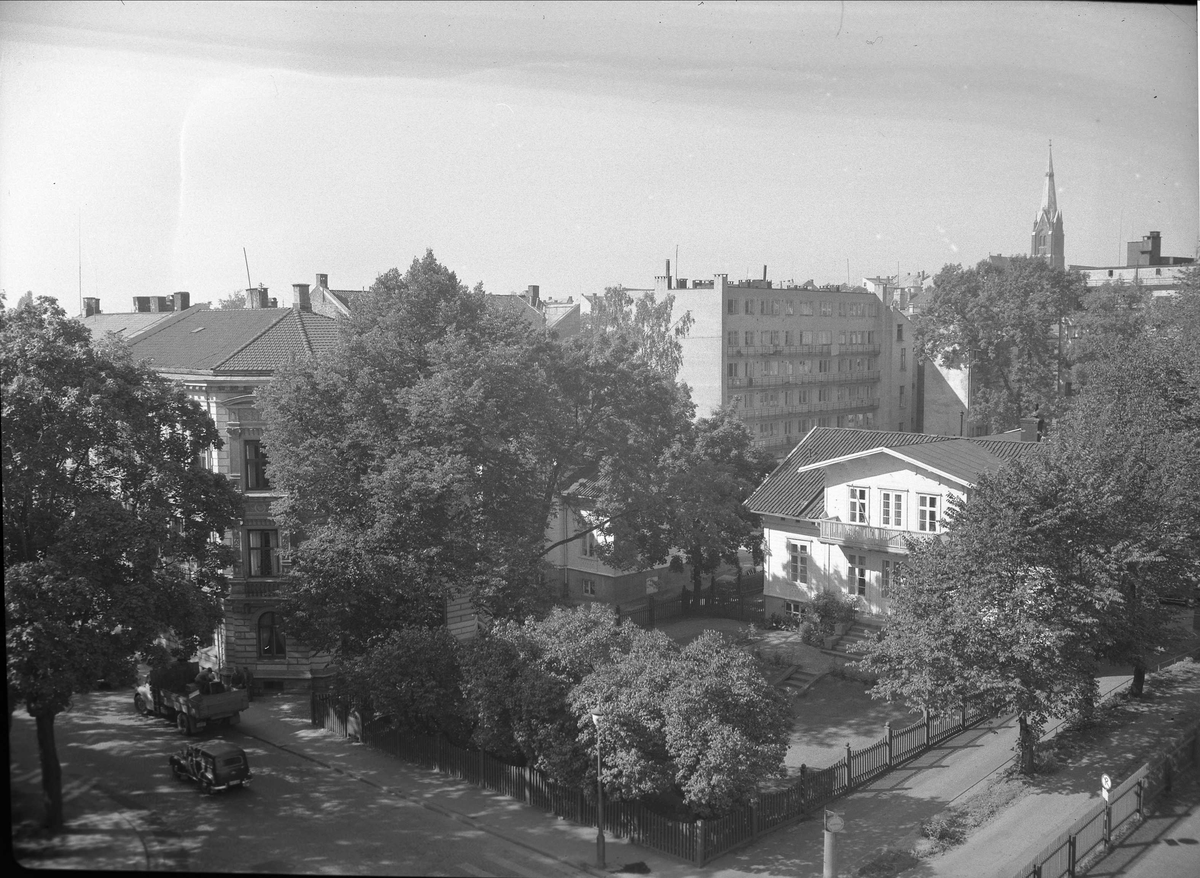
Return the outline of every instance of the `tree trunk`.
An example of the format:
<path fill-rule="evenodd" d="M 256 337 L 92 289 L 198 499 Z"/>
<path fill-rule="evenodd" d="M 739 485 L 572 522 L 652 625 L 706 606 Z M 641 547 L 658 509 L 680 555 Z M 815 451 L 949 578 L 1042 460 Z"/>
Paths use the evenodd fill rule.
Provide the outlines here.
<path fill-rule="evenodd" d="M 61 766 L 57 753 L 54 731 L 54 713 L 35 714 L 37 737 L 42 775 L 42 784 L 44 807 L 44 827 L 54 833 L 61 831 L 64 825 Z"/>
<path fill-rule="evenodd" d="M 1130 691 L 1131 696 L 1137 698 L 1142 698 L 1144 693 L 1144 688 L 1146 673 L 1146 668 L 1144 662 L 1139 658 L 1134 661 L 1134 671 Z"/>
<path fill-rule="evenodd" d="M 1035 770 L 1036 742 L 1026 717 L 1022 714 L 1019 718 L 1019 746 L 1020 772 L 1027 776 L 1032 776 Z"/>

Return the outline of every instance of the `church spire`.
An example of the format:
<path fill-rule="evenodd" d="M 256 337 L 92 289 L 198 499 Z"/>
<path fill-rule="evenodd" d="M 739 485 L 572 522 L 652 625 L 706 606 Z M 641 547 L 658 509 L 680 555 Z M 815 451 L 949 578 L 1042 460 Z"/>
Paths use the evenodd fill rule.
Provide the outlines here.
<path fill-rule="evenodd" d="M 1052 154 L 1052 142 L 1049 151 L 1048 169 L 1045 176 L 1045 182 L 1041 208 L 1042 213 L 1046 215 L 1049 220 L 1053 221 L 1058 211 L 1057 207 Z"/>
<path fill-rule="evenodd" d="M 1057 205 L 1051 143 L 1041 205 L 1035 220 L 1031 240 L 1031 256 L 1043 259 L 1059 269 L 1065 269 L 1064 246 L 1063 216 Z"/>

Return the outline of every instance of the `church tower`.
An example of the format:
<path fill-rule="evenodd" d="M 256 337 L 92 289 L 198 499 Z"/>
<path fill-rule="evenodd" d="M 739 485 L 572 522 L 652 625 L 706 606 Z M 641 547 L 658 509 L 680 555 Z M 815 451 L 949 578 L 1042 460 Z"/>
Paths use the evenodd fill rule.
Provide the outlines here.
<path fill-rule="evenodd" d="M 1065 270 L 1063 216 L 1057 206 L 1052 157 L 1051 150 L 1045 180 L 1041 207 L 1035 218 L 1031 242 L 1031 256 L 1044 259 L 1056 268 Z"/>

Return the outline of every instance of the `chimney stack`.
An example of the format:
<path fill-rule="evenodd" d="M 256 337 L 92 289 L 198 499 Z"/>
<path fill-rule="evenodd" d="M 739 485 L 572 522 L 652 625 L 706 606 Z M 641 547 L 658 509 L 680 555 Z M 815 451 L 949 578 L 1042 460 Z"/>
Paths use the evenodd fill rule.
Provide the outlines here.
<path fill-rule="evenodd" d="M 269 307 L 268 289 L 261 284 L 256 288 L 250 288 L 246 290 L 246 307 L 249 309 L 264 309 Z"/>
<path fill-rule="evenodd" d="M 311 313 L 312 309 L 308 284 L 297 283 L 293 285 L 293 302 L 292 307 L 294 311 Z M 322 276 L 318 275 L 318 284 Z"/>
<path fill-rule="evenodd" d="M 96 315 L 101 313 L 100 305 L 100 301 L 98 297 L 85 297 L 83 300 L 85 317 Z"/>
<path fill-rule="evenodd" d="M 540 309 L 539 299 L 540 289 L 539 285 L 528 285 L 527 290 L 527 300 L 532 307 Z"/>
<path fill-rule="evenodd" d="M 666 272 L 665 270 L 667 281 L 667 289 L 673 289 L 671 273 L 671 264 L 670 259 L 667 259 L 665 264 Z"/>
<path fill-rule="evenodd" d="M 172 294 L 173 303 L 175 311 L 180 311 L 187 310 L 190 306 L 190 293 L 187 291 L 177 291 Z"/>
<path fill-rule="evenodd" d="M 762 280 L 765 281 L 767 280 L 767 265 L 765 264 L 764 263 L 763 270 Z"/>

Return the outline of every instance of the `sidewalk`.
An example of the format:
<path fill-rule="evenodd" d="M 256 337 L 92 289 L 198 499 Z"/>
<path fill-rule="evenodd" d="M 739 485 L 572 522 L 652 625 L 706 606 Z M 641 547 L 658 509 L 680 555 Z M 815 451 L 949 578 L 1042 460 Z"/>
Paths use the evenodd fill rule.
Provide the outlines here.
<path fill-rule="evenodd" d="M 279 696 L 258 700 L 239 728 L 241 733 L 283 748 L 506 840 L 594 874 L 602 874 L 595 866 L 595 828 L 577 826 L 506 798 L 410 765 L 367 747 L 310 725 L 308 698 L 303 696 Z M 845 815 L 846 831 L 839 836 L 839 873 L 849 875 L 881 848 L 914 837 L 919 823 L 947 806 L 1011 761 L 1016 734 L 1014 720 L 995 719 L 958 735 L 848 797 L 835 801 L 831 807 Z M 693 875 L 807 878 L 823 874 L 823 830 L 819 815 L 761 838 L 756 844 L 722 856 L 701 869 L 619 839 L 607 840 L 607 872 L 640 861 L 655 875 L 682 878 Z M 1103 680 L 1106 692 L 1128 681 L 1128 676 Z M 977 874 L 975 869 L 941 874 Z"/>

